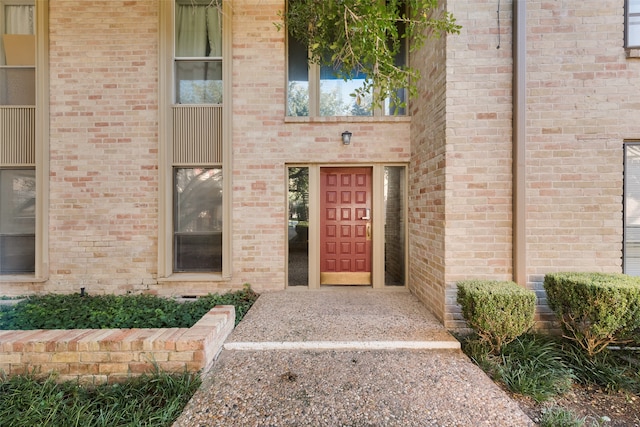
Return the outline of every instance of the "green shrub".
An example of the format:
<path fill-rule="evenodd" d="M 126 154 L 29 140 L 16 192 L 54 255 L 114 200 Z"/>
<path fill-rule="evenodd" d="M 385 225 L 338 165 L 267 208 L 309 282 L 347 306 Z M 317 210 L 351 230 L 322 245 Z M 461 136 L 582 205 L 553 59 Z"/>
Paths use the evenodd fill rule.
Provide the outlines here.
<path fill-rule="evenodd" d="M 574 379 L 574 375 L 570 366 L 564 359 L 562 347 L 558 341 L 552 337 L 532 334 L 524 334 L 511 342 L 503 346 L 499 355 L 490 354 L 489 346 L 470 335 L 462 340 L 462 350 L 484 371 L 495 381 L 503 383 L 511 392 L 531 397 L 537 402 L 542 402 L 563 394 L 570 390 Z"/>
<path fill-rule="evenodd" d="M 543 411 L 540 423 L 540 427 L 584 427 L 586 420 L 583 418 L 579 417 L 569 410 L 557 406 L 553 406 Z"/>
<path fill-rule="evenodd" d="M 541 402 L 565 393 L 569 391 L 573 383 L 574 375 L 568 364 L 563 360 L 561 347 L 554 341 L 547 337 L 534 335 L 523 335 L 503 347 L 501 354 L 501 361 L 497 377 L 513 392 L 532 397 L 537 402 Z"/>
<path fill-rule="evenodd" d="M 634 347 L 640 347 L 640 328 L 637 329 L 631 333 L 630 340 L 630 345 Z"/>
<path fill-rule="evenodd" d="M 59 383 L 54 375 L 43 379 L 37 379 L 33 376 L 22 376 L 0 377 L 0 425 L 20 427 L 45 426 L 171 426 L 178 417 L 189 400 L 201 384 L 200 377 L 195 373 L 172 374 L 158 371 L 152 374 L 147 374 L 129 379 L 122 383 L 84 386 L 75 381 Z"/>
<path fill-rule="evenodd" d="M 522 288 L 513 282 L 487 281 L 471 280 L 457 283 L 457 301 L 461 306 L 463 315 L 469 326 L 475 330 L 481 340 L 486 341 L 490 346 L 493 353 L 498 353 L 504 344 L 509 343 L 532 327 L 534 322 L 536 296 L 533 291 Z"/>
<path fill-rule="evenodd" d="M 587 385 L 595 384 L 604 388 L 608 391 L 616 392 L 622 390 L 640 395 L 640 368 L 636 354 L 632 351 L 612 351 L 606 349 L 592 356 L 587 355 L 585 351 L 574 342 L 568 341 L 563 344 L 563 357 L 567 365 L 571 366 L 578 382 Z"/>
<path fill-rule="evenodd" d="M 477 365 L 492 378 L 497 380 L 498 374 L 499 362 L 495 361 L 500 357 L 491 353 L 491 348 L 486 341 L 482 341 L 474 335 L 468 335 L 460 338 L 462 351 Z"/>
<path fill-rule="evenodd" d="M 545 276 L 544 284 L 550 308 L 555 312 L 565 336 L 580 345 L 591 357 L 611 344 L 630 342 L 634 331 L 640 328 L 640 278 L 619 274 L 589 273 L 566 273 L 551 273 Z"/>
<path fill-rule="evenodd" d="M 82 296 L 78 294 L 31 296 L 11 307 L 0 307 L 0 330 L 7 329 L 23 330 L 36 329 L 94 329 L 117 328 L 190 328 L 216 305 L 234 305 L 236 310 L 236 324 L 241 320 L 258 296 L 247 284 L 243 290 L 224 294 L 210 294 L 193 301 L 181 303 L 171 299 L 148 295 L 114 295 Z"/>

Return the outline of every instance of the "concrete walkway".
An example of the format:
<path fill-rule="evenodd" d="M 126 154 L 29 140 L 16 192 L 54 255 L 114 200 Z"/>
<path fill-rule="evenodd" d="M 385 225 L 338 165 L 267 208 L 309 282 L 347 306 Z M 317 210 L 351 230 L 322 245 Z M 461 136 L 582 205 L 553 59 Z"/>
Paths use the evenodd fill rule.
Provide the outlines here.
<path fill-rule="evenodd" d="M 412 294 L 403 289 L 377 290 L 350 287 L 317 290 L 292 290 L 263 294 L 228 339 L 216 364 L 204 377 L 203 384 L 174 426 L 517 426 L 534 425 L 515 403 L 459 350 L 459 344 Z"/>

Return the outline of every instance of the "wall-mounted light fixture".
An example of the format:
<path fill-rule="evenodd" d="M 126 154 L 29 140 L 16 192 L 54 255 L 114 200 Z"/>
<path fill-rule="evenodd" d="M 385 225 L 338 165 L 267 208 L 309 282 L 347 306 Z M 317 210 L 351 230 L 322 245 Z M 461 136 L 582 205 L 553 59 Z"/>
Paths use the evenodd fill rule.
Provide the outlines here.
<path fill-rule="evenodd" d="M 352 133 L 348 131 L 344 131 L 341 135 L 342 135 L 342 141 L 343 145 L 349 145 L 351 142 Z"/>

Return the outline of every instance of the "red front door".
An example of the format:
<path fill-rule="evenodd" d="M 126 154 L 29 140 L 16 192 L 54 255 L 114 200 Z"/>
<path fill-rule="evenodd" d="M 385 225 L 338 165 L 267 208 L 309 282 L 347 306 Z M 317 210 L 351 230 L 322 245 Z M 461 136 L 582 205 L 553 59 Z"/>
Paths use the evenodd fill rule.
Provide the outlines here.
<path fill-rule="evenodd" d="M 372 169 L 364 167 L 335 168 L 334 167 L 321 168 L 321 252 L 320 256 L 321 266 L 321 284 L 330 285 L 371 285 L 371 211 Z"/>

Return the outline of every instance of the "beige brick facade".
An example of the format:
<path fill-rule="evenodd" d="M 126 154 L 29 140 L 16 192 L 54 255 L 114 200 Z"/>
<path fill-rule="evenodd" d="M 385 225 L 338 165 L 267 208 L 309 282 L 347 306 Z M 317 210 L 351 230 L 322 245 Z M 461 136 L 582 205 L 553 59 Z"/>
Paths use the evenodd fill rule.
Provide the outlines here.
<path fill-rule="evenodd" d="M 45 290 L 53 292 L 77 291 L 81 286 L 99 292 L 122 292 L 143 287 L 153 279 L 157 257 L 157 181 L 158 153 L 157 144 L 158 122 L 158 15 L 156 2 L 98 1 L 57 1 L 50 4 L 50 157 L 49 278 Z"/>
<path fill-rule="evenodd" d="M 640 137 L 637 97 L 640 86 L 640 62 L 636 59 L 627 59 L 623 44 L 623 2 L 606 1 L 602 2 L 573 2 L 561 11 L 544 2 L 529 5 L 528 78 L 528 124 L 527 139 L 528 153 L 527 170 L 529 210 L 527 220 L 530 285 L 539 291 L 543 274 L 552 271 L 567 270 L 621 272 L 622 219 L 623 141 Z M 544 294 L 539 296 L 544 304 Z"/>
<path fill-rule="evenodd" d="M 565 270 L 621 272 L 622 238 L 623 141 L 640 138 L 637 114 L 640 64 L 632 51 L 624 52 L 624 1 L 577 1 L 557 2 L 527 1 L 526 78 L 526 260 L 527 286 L 537 291 L 540 299 L 540 321 L 548 320 L 541 280 L 545 273 Z M 512 2 L 502 2 L 498 12 L 496 2 L 475 1 L 470 3 L 448 2 L 447 7 L 464 27 L 460 35 L 446 38 L 446 59 L 431 61 L 427 86 L 443 94 L 447 104 L 438 107 L 439 100 L 428 95 L 415 103 L 412 127 L 412 173 L 417 167 L 433 179 L 442 174 L 439 187 L 444 194 L 441 201 L 421 185 L 412 186 L 412 197 L 426 202 L 410 204 L 414 216 L 410 218 L 416 230 L 429 230 L 416 214 L 430 204 L 444 204 L 438 218 L 432 213 L 429 218 L 443 224 L 425 240 L 414 238 L 411 246 L 415 254 L 438 248 L 445 256 L 412 256 L 412 286 L 421 297 L 449 327 L 461 326 L 455 299 L 455 282 L 469 278 L 512 279 L 512 68 Z M 422 102 L 445 117 L 435 130 L 424 131 Z M 441 168 L 435 165 L 433 147 L 441 154 Z M 437 274 L 439 281 L 426 279 Z M 412 182 L 426 178 L 413 176 Z"/>
<path fill-rule="evenodd" d="M 412 173 L 416 175 L 411 178 L 413 195 L 419 203 L 410 202 L 410 210 L 426 211 L 427 221 L 420 215 L 410 216 L 414 229 L 424 240 L 415 238 L 412 244 L 412 275 L 410 286 L 448 326 L 456 326 L 455 282 L 467 278 L 511 279 L 511 210 L 511 118 L 512 103 L 511 92 L 512 69 L 511 48 L 511 16 L 509 4 L 502 4 L 500 32 L 498 30 L 496 2 L 478 1 L 474 2 L 449 2 L 448 7 L 462 26 L 461 34 L 436 43 L 439 48 L 435 50 L 426 49 L 428 57 L 416 56 L 413 61 L 426 66 L 421 74 L 428 76 L 422 84 L 429 95 L 415 101 L 412 128 Z M 428 101 L 426 110 L 419 104 Z"/>
<path fill-rule="evenodd" d="M 433 40 L 410 57 L 412 65 L 421 70 L 420 94 L 410 107 L 411 118 L 286 118 L 286 33 L 275 28 L 284 0 L 233 0 L 231 8 L 232 40 L 231 163 L 232 171 L 230 280 L 158 280 L 160 187 L 159 171 L 160 39 L 162 32 L 158 0 L 49 1 L 49 102 L 48 261 L 43 280 L 1 281 L 3 295 L 18 295 L 34 292 L 76 292 L 83 286 L 91 293 L 145 291 L 168 295 L 191 295 L 241 287 L 248 282 L 258 291 L 283 289 L 286 283 L 287 227 L 287 165 L 352 165 L 407 164 L 409 288 L 450 328 L 462 325 L 455 299 L 455 282 L 470 278 L 511 279 L 514 273 L 512 236 L 513 216 L 512 132 L 513 106 L 513 1 L 442 2 L 463 27 L 460 35 Z M 637 119 L 640 64 L 637 53 L 623 48 L 623 0 L 527 1 L 526 115 L 526 286 L 540 291 L 544 273 L 562 270 L 621 271 L 623 141 L 640 138 L 640 123 Z M 354 133 L 352 145 L 342 146 L 339 135 L 346 129 Z"/>

